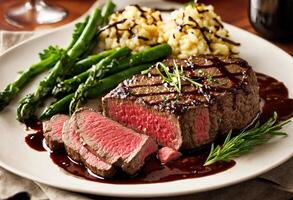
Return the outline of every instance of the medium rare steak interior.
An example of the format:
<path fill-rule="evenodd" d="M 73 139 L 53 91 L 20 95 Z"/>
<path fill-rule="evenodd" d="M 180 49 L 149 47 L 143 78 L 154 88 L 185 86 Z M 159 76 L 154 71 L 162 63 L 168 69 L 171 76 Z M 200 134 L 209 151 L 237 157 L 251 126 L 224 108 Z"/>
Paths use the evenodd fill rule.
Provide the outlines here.
<path fill-rule="evenodd" d="M 43 122 L 43 131 L 46 142 L 48 146 L 51 150 L 59 150 L 63 148 L 64 147 L 62 139 L 62 131 L 64 123 L 69 119 L 69 116 L 61 114 L 58 114 L 54 116 L 49 120 Z"/>
<path fill-rule="evenodd" d="M 167 59 L 163 62 L 172 70 L 174 70 L 174 62 L 183 69 L 184 75 L 201 84 L 203 87 L 197 87 L 186 81 L 182 81 L 182 89 L 180 93 L 172 86 L 163 81 L 155 66 L 151 68 L 148 74 L 139 74 L 125 81 L 103 98 L 103 110 L 105 115 L 122 124 L 139 132 L 144 133 L 155 138 L 160 145 L 169 147 L 175 149 L 189 149 L 201 146 L 214 140 L 217 134 L 221 134 L 226 133 L 232 129 L 241 129 L 248 125 L 255 117 L 260 110 L 259 103 L 259 89 L 255 73 L 245 60 L 239 58 L 218 56 L 199 56 L 186 59 Z"/>
<path fill-rule="evenodd" d="M 66 151 L 69 157 L 75 161 L 78 162 L 82 163 L 93 172 L 98 175 L 105 177 L 111 177 L 115 174 L 115 170 L 113 166 L 105 161 L 103 159 L 89 151 L 82 143 L 79 132 L 78 132 L 76 120 L 76 113 L 74 113 L 71 117 L 65 124 L 62 131 L 62 139 L 64 143 Z"/>
<path fill-rule="evenodd" d="M 91 109 L 85 108 L 81 108 L 74 113 L 69 120 L 65 122 L 62 132 L 62 140 L 64 143 L 67 154 L 73 160 L 77 162 L 82 163 L 93 172 L 98 175 L 105 177 L 112 177 L 116 172 L 115 168 L 119 167 L 125 172 L 131 175 L 136 173 L 144 164 L 146 158 L 151 154 L 158 150 L 157 144 L 154 139 L 146 135 L 137 133 L 131 129 L 124 127 L 118 123 L 110 119 L 105 117 Z"/>

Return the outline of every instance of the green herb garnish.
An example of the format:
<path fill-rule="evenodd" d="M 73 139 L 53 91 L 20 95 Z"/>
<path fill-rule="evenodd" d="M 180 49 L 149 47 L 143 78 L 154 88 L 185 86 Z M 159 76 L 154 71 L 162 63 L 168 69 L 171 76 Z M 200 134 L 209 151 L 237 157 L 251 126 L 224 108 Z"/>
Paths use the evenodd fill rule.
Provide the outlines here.
<path fill-rule="evenodd" d="M 210 82 L 211 83 L 216 82 L 216 81 L 213 77 L 212 75 L 208 74 L 206 77 L 209 83 Z"/>
<path fill-rule="evenodd" d="M 200 69 L 199 71 L 198 69 L 198 74 L 200 77 L 204 77 L 207 81 L 211 83 L 216 82 L 217 82 L 211 74 L 208 74 L 204 72 L 204 71 Z"/>
<path fill-rule="evenodd" d="M 186 81 L 197 87 L 201 87 L 203 86 L 202 84 L 197 82 L 194 79 L 187 77 L 183 74 L 183 70 L 182 65 L 179 70 L 179 67 L 175 61 L 174 62 L 174 66 L 172 70 L 165 64 L 161 62 L 158 62 L 156 66 L 156 68 L 160 76 L 162 77 L 163 81 L 164 82 L 170 85 L 175 88 L 178 93 L 181 93 L 182 86 L 181 85 L 181 80 Z"/>
<path fill-rule="evenodd" d="M 215 147 L 213 143 L 208 157 L 205 162 L 204 166 L 210 165 L 214 163 L 219 161 L 223 161 L 227 162 L 234 158 L 238 157 L 251 151 L 255 146 L 266 143 L 270 139 L 274 136 L 286 136 L 287 134 L 279 130 L 283 129 L 281 128 L 290 122 L 290 120 L 285 121 L 277 124 L 277 114 L 275 111 L 273 115 L 266 123 L 260 125 L 259 121 L 253 128 L 244 130 L 237 136 L 231 138 L 232 131 L 230 131 L 225 140 L 223 145 L 218 145 Z"/>
<path fill-rule="evenodd" d="M 150 71 L 150 69 L 145 69 L 147 70 L 144 70 L 140 73 L 143 75 L 145 75 L 149 73 Z"/>

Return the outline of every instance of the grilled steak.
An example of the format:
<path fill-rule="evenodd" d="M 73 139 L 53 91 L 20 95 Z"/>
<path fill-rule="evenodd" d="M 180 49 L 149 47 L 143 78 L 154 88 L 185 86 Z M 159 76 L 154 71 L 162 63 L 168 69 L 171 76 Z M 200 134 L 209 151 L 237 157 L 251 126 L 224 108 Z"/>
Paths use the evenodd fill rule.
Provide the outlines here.
<path fill-rule="evenodd" d="M 173 149 L 169 147 L 164 147 L 160 149 L 158 153 L 158 157 L 163 165 L 164 164 L 165 164 L 173 160 L 175 160 L 179 158 L 182 154 L 180 152 Z"/>
<path fill-rule="evenodd" d="M 260 110 L 259 103 L 259 89 L 255 74 L 247 62 L 240 58 L 216 56 L 199 56 L 186 59 L 167 59 L 163 62 L 169 67 L 170 72 L 174 70 L 174 61 L 178 66 L 179 70 L 183 70 L 184 76 L 200 83 L 202 87 L 196 86 L 189 81 L 183 80 L 181 84 L 182 88 L 180 93 L 172 86 L 162 81 L 162 78 L 155 66 L 151 68 L 150 73 L 136 75 L 122 83 L 103 98 L 103 108 L 105 116 L 109 117 L 122 124 L 139 132 L 144 133 L 155 138 L 160 145 L 169 147 L 177 150 L 195 148 L 211 142 L 215 139 L 216 135 L 226 133 L 232 129 L 240 129 L 246 126 L 250 123 Z"/>
<path fill-rule="evenodd" d="M 80 139 L 80 137 L 76 130 L 77 128 L 76 129 L 75 115 L 73 114 L 69 120 L 65 122 L 62 132 L 62 140 L 63 140 L 66 151 L 68 153 L 69 157 L 78 162 L 81 162 L 81 158 L 79 152 L 82 146 Z"/>
<path fill-rule="evenodd" d="M 142 167 L 147 156 L 157 151 L 157 146 L 156 141 L 149 137 L 149 136 L 137 133 L 132 130 L 125 127 L 105 117 L 98 113 L 88 109 L 82 109 L 75 113 L 77 128 L 83 143 L 92 153 L 104 159 L 107 163 L 115 165 L 121 167 L 123 171 L 129 174 L 134 174 Z"/>
<path fill-rule="evenodd" d="M 62 130 L 64 123 L 70 118 L 66 115 L 62 115 L 58 114 L 58 115 L 53 116 L 50 120 L 43 122 L 43 131 L 46 142 L 48 146 L 51 150 L 58 150 L 64 147 L 62 139 Z"/>
<path fill-rule="evenodd" d="M 73 114 L 71 118 L 65 124 L 63 128 L 62 139 L 64 142 L 65 147 L 66 151 L 67 152 L 69 157 L 78 162 L 82 163 L 94 173 L 101 176 L 106 177 L 111 177 L 114 175 L 115 171 L 114 167 L 110 164 L 109 164 L 102 159 L 90 152 L 86 147 L 82 145 L 79 133 L 77 132 L 77 128 L 75 118 L 76 120 L 75 114 Z"/>

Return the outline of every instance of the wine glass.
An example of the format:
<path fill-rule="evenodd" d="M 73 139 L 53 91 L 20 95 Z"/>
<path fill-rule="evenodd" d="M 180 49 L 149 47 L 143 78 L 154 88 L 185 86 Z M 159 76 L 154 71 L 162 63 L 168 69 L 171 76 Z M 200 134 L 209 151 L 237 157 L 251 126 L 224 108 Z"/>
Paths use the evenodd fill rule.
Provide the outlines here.
<path fill-rule="evenodd" d="M 24 4 L 15 6 L 11 8 L 6 12 L 5 17 L 6 21 L 12 25 L 17 27 L 22 28 L 28 27 L 32 25 L 42 25 L 54 23 L 58 22 L 64 19 L 68 14 L 67 10 L 61 7 L 47 4 L 44 0 L 27 0 Z"/>

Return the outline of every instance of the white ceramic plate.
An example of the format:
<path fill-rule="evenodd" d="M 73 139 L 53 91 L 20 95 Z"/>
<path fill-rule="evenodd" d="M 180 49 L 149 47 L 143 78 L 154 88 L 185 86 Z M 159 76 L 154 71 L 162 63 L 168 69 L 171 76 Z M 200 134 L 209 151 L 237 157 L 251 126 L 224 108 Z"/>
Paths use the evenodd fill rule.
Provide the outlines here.
<path fill-rule="evenodd" d="M 200 178 L 188 179 L 162 183 L 133 185 L 116 185 L 93 182 L 72 176 L 66 173 L 53 163 L 46 152 L 37 152 L 28 147 L 24 141 L 25 133 L 24 126 L 16 121 L 16 113 L 17 99 L 0 114 L 0 165 L 10 171 L 21 176 L 52 186 L 69 190 L 107 196 L 140 197 L 147 197 L 177 195 L 191 193 L 200 192 L 214 189 L 237 183 L 257 176 L 279 165 L 289 159 L 293 154 L 293 123 L 286 127 L 285 131 L 289 134 L 287 138 L 277 138 L 271 141 L 267 144 L 256 148 L 253 152 L 236 160 L 237 164 L 229 170 L 213 175 Z M 240 49 L 241 57 L 247 60 L 254 67 L 255 71 L 265 73 L 283 81 L 289 89 L 291 99 L 293 90 L 293 58 L 277 47 L 266 41 L 256 36 L 242 30 L 229 25 L 226 25 L 234 39 L 242 44 Z M 0 57 L 0 90 L 2 90 L 7 84 L 15 79 L 17 72 L 24 69 L 31 64 L 38 60 L 37 55 L 41 50 L 53 44 L 64 46 L 69 42 L 73 27 L 71 25 L 40 37 L 30 40 L 10 50 Z M 19 96 L 22 96 L 29 92 L 33 91 L 41 77 L 33 83 Z"/>

